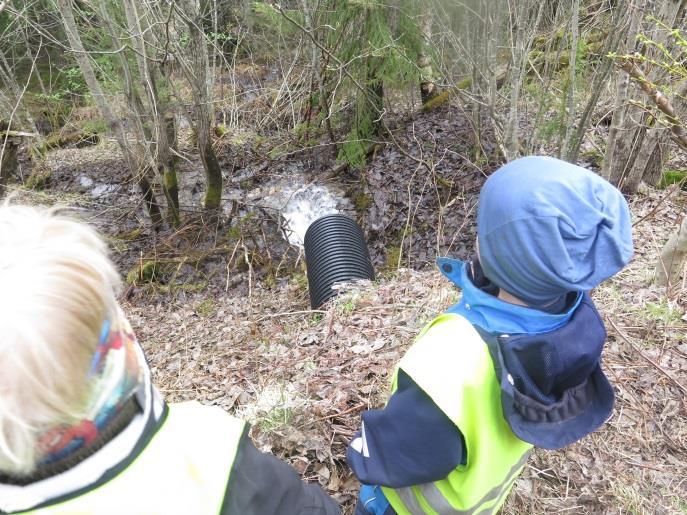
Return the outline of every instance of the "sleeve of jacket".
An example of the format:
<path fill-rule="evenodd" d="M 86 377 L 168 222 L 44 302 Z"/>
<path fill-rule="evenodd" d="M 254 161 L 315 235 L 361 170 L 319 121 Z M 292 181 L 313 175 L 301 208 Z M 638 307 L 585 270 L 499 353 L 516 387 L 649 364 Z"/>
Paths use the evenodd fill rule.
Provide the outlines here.
<path fill-rule="evenodd" d="M 398 488 L 444 479 L 458 464 L 467 462 L 463 436 L 453 422 L 442 412 L 425 392 L 403 371 L 399 369 L 397 389 L 384 409 L 366 411 L 362 416 L 362 427 L 347 449 L 347 462 L 361 483 L 372 485 L 381 485 Z"/>
<path fill-rule="evenodd" d="M 340 507 L 319 486 L 305 483 L 292 467 L 273 456 L 257 450 L 248 436 L 248 425 L 239 444 L 227 487 L 220 515 L 340 515 Z"/>

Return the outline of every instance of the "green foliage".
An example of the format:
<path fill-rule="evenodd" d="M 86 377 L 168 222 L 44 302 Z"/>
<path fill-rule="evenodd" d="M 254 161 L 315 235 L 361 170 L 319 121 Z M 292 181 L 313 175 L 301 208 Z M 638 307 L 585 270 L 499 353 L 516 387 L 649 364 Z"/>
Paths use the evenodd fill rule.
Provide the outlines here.
<path fill-rule="evenodd" d="M 262 430 L 269 432 L 288 425 L 294 420 L 294 412 L 292 408 L 288 407 L 275 407 L 258 420 L 257 424 L 259 425 Z"/>
<path fill-rule="evenodd" d="M 401 257 L 402 250 L 401 250 L 400 246 L 392 246 L 387 249 L 387 251 L 384 266 L 385 270 L 396 270 L 399 265 L 399 260 Z"/>
<path fill-rule="evenodd" d="M 664 189 L 671 185 L 676 184 L 681 184 L 681 190 L 687 190 L 687 171 L 683 170 L 667 170 L 663 172 L 661 179 L 659 183 L 659 188 Z"/>
<path fill-rule="evenodd" d="M 294 285 L 297 292 L 303 294 L 307 294 L 309 290 L 309 287 L 307 275 L 305 272 L 294 272 L 291 276 L 291 281 Z"/>
<path fill-rule="evenodd" d="M 140 227 L 135 228 L 130 230 L 125 230 L 118 233 L 115 237 L 120 240 L 127 241 L 135 241 L 141 237 L 142 231 Z"/>
<path fill-rule="evenodd" d="M 364 166 L 370 139 L 380 130 L 379 121 L 383 111 L 382 99 L 378 96 L 382 89 L 386 98 L 395 96 L 409 86 L 416 87 L 419 81 L 418 56 L 424 45 L 417 22 L 419 5 L 409 0 L 402 0 L 390 5 L 371 0 L 350 0 L 345 2 L 329 3 L 324 7 L 311 10 L 308 17 L 300 10 L 279 8 L 268 2 L 254 2 L 252 11 L 256 23 L 274 38 L 274 45 L 303 45 L 303 29 L 310 30 L 317 42 L 315 46 L 321 60 L 324 90 L 313 89 L 308 96 L 311 110 L 318 110 L 322 103 L 327 103 L 335 113 L 339 107 L 348 106 L 353 98 L 352 117 L 348 117 L 349 124 L 345 141 L 339 152 L 338 159 L 358 168 Z M 296 127 L 297 136 L 318 136 L 324 133 L 320 128 L 313 129 L 313 124 L 319 127 L 323 124 L 325 113 L 320 110 L 316 119 Z"/>
<path fill-rule="evenodd" d="M 276 29 L 281 37 L 296 36 L 299 30 L 294 23 L 289 21 L 274 7 L 272 3 L 264 2 L 254 2 L 252 5 L 253 22 L 260 27 L 272 31 Z M 284 15 L 303 26 L 304 20 L 303 13 L 299 10 L 284 8 Z"/>
<path fill-rule="evenodd" d="M 78 66 L 68 66 L 63 68 L 53 69 L 50 72 L 57 72 L 50 76 L 53 85 L 50 93 L 38 93 L 34 96 L 36 101 L 40 104 L 45 104 L 48 109 L 57 108 L 63 110 L 65 107 L 65 101 L 75 102 L 79 98 L 87 94 L 88 90 L 80 70 Z"/>
<path fill-rule="evenodd" d="M 215 303 L 212 298 L 206 298 L 198 304 L 195 308 L 195 312 L 201 317 L 206 318 L 211 316 L 215 313 L 216 309 Z"/>
<path fill-rule="evenodd" d="M 662 31 L 666 37 L 665 42 L 656 41 L 653 36 L 641 33 L 637 35 L 637 40 L 645 47 L 643 51 L 631 54 L 621 55 L 610 53 L 609 57 L 621 62 L 631 61 L 637 64 L 642 70 L 652 86 L 668 98 L 675 97 L 677 88 L 687 79 L 687 67 L 685 63 L 685 51 L 687 47 L 687 33 L 681 28 L 671 28 L 650 14 L 646 20 L 654 24 L 654 31 Z M 654 114 L 654 119 L 667 125 L 679 124 L 683 125 L 685 120 L 673 119 L 662 112 L 654 102 L 649 102 L 646 107 Z M 660 77 L 660 81 L 652 78 L 653 77 Z"/>
<path fill-rule="evenodd" d="M 357 106 L 357 114 L 355 122 L 350 130 L 346 139 L 339 152 L 338 160 L 347 162 L 352 168 L 361 169 L 365 164 L 369 143 L 368 138 L 373 134 L 374 129 L 372 113 L 364 101 L 358 101 Z"/>
<path fill-rule="evenodd" d="M 214 42 L 216 44 L 223 45 L 228 43 L 234 45 L 237 38 L 234 35 L 228 32 L 218 31 L 219 32 L 209 31 L 207 35 L 210 41 Z"/>
<path fill-rule="evenodd" d="M 188 32 L 184 32 L 179 36 L 178 41 L 181 48 L 186 48 L 189 46 L 190 42 L 190 35 Z"/>
<path fill-rule="evenodd" d="M 645 308 L 645 316 L 649 319 L 668 325 L 680 323 L 683 311 L 678 306 L 673 304 L 666 299 L 661 299 L 660 303 L 647 302 Z"/>
<path fill-rule="evenodd" d="M 223 138 L 229 131 L 228 127 L 226 125 L 222 124 L 218 124 L 213 126 L 213 130 L 215 137 L 219 138 Z"/>
<path fill-rule="evenodd" d="M 378 86 L 382 86 L 387 97 L 411 85 L 415 86 L 419 80 L 417 62 L 422 44 L 422 38 L 409 2 L 401 2 L 396 12 L 396 26 L 392 27 L 391 7 L 371 0 L 356 0 L 344 4 L 332 15 L 338 17 L 332 22 L 338 22 L 337 29 L 354 28 L 359 35 L 344 39 L 337 54 L 339 61 L 350 64 L 349 87 L 355 91 L 356 111 L 353 123 L 338 158 L 347 161 L 353 168 L 361 168 L 365 164 L 369 140 L 378 130 L 378 120 L 382 114 L 381 98 L 377 98 Z"/>
<path fill-rule="evenodd" d="M 106 122 L 102 119 L 96 119 L 94 120 L 88 120 L 82 124 L 82 129 L 84 133 L 95 134 L 104 134 L 108 132 L 108 127 Z"/>
<path fill-rule="evenodd" d="M 63 91 L 67 94 L 72 95 L 84 94 L 87 90 L 85 82 L 78 66 L 73 66 L 62 70 L 64 78 L 66 90 Z"/>

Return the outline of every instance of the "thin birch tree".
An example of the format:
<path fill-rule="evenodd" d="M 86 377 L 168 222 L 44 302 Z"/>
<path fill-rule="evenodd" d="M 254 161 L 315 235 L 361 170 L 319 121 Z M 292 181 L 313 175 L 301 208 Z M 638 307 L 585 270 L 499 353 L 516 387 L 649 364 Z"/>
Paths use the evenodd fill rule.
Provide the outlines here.
<path fill-rule="evenodd" d="M 160 208 L 147 175 L 149 170 L 142 158 L 144 152 L 140 145 L 135 142 L 129 142 L 121 120 L 113 111 L 96 77 L 90 58 L 83 45 L 73 13 L 74 5 L 73 0 L 57 0 L 67 37 L 81 72 L 95 102 L 103 118 L 114 135 L 122 152 L 127 168 L 139 187 L 153 225 L 158 229 L 162 224 L 162 217 Z M 137 151 L 132 150 L 132 146 L 136 147 Z"/>

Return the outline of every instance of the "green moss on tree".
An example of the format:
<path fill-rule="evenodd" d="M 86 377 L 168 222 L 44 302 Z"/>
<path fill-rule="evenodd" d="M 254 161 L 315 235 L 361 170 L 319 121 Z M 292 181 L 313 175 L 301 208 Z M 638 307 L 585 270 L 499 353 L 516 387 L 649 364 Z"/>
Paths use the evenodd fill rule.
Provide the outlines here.
<path fill-rule="evenodd" d="M 26 181 L 25 185 L 27 189 L 36 190 L 40 190 L 44 189 L 49 185 L 52 173 L 51 169 L 40 167 L 38 167 L 33 170 L 31 174 Z"/>
<path fill-rule="evenodd" d="M 220 205 L 221 199 L 221 185 L 208 184 L 208 185 L 204 199 L 204 205 L 205 209 L 212 211 L 213 210 L 218 210 Z"/>

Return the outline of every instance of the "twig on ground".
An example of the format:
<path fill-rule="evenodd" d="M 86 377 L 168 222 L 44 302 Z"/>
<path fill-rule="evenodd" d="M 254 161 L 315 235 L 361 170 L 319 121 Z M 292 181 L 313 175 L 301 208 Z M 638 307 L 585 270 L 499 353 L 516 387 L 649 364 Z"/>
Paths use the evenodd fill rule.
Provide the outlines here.
<path fill-rule="evenodd" d="M 254 322 L 259 322 L 267 319 L 285 316 L 297 315 L 306 314 L 324 314 L 328 313 L 328 311 L 316 309 L 311 310 L 305 310 L 286 312 L 271 314 L 260 317 Z"/>
<path fill-rule="evenodd" d="M 640 350 L 618 326 L 616 325 L 611 317 L 607 316 L 606 318 L 619 336 L 628 344 L 643 358 L 656 368 L 660 373 L 666 377 L 680 389 L 683 393 L 687 395 L 687 388 L 679 382 L 672 376 L 660 365 Z"/>
<path fill-rule="evenodd" d="M 363 402 L 346 410 L 315 419 L 311 421 L 306 422 L 296 427 L 300 428 L 299 429 L 311 424 L 344 415 L 360 410 L 366 406 Z"/>
<path fill-rule="evenodd" d="M 680 191 L 685 179 L 684 179 L 679 182 L 673 185 L 674 187 L 666 193 L 652 209 L 648 213 L 638 220 L 633 223 L 631 227 L 634 227 L 652 216 L 666 200 L 676 192 Z"/>

